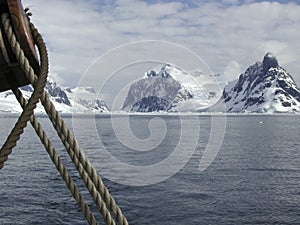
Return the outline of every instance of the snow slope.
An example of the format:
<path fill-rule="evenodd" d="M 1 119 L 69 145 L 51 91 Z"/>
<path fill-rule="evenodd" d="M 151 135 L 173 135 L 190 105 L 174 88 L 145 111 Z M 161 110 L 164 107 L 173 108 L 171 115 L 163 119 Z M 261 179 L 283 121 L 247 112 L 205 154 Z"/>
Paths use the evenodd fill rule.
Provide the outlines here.
<path fill-rule="evenodd" d="M 216 85 L 216 81 L 210 76 L 189 73 L 175 66 L 169 64 L 165 64 L 158 71 L 154 70 L 149 71 L 141 78 L 132 84 L 125 100 L 122 109 L 126 111 L 137 112 L 149 112 L 158 111 L 179 112 L 198 111 L 208 107 L 217 101 L 218 97 L 217 88 L 210 91 L 206 89 L 206 85 Z"/>
<path fill-rule="evenodd" d="M 49 78 L 46 84 L 45 89 L 48 93 L 51 100 L 54 103 L 56 110 L 62 113 L 88 113 L 97 112 L 95 113 L 109 112 L 108 108 L 103 100 L 97 98 L 95 91 L 91 88 L 87 87 L 65 88 L 58 86 L 56 82 Z M 16 99 L 12 91 L 0 92 L 0 113 L 19 113 L 23 111 Z M 20 88 L 25 98 L 28 99 L 31 95 L 33 91 L 32 87 L 29 85 Z M 37 113 L 44 113 L 43 106 L 39 103 L 35 111 Z"/>
<path fill-rule="evenodd" d="M 227 112 L 265 112 L 272 113 L 276 112 L 280 113 L 289 112 L 300 112 L 300 91 L 292 77 L 284 68 L 280 67 L 277 58 L 270 53 L 267 53 L 264 57 L 263 62 L 258 62 L 248 68 L 244 73 L 240 75 L 238 80 L 233 81 L 224 88 L 223 94 L 219 102 L 213 106 L 213 111 L 219 111 L 220 105 L 225 103 Z"/>

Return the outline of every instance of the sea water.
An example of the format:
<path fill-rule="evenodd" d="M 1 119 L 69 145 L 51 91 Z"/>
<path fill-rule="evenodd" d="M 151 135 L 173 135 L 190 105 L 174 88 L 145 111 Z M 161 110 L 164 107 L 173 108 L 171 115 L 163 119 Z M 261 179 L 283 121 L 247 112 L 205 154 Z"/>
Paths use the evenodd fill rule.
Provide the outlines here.
<path fill-rule="evenodd" d="M 204 116 L 133 115 L 129 117 L 119 116 L 114 125 L 110 116 L 84 117 L 65 118 L 66 123 L 73 128 L 79 143 L 97 170 L 127 218 L 130 224 L 185 225 L 208 224 L 300 224 L 300 145 L 299 140 L 300 128 L 299 115 L 231 115 L 224 117 L 226 123 L 224 137 L 221 131 L 212 129 L 212 115 Z M 32 128 L 29 124 L 0 173 L 0 224 L 87 224 L 78 207 L 55 168 Z M 69 169 L 70 173 L 90 206 L 98 221 L 102 224 L 102 218 L 90 197 L 51 125 L 45 116 L 38 119 L 47 132 L 54 146 Z M 221 132 L 222 144 L 216 156 L 204 171 L 199 170 L 199 165 L 213 132 Z M 169 161 L 161 173 L 146 174 L 142 173 L 153 165 L 160 165 L 174 153 L 179 143 L 187 149 L 194 148 L 186 162 L 178 168 L 176 164 L 182 163 L 180 158 Z M 15 116 L 2 116 L 0 120 L 0 140 L 2 144 L 16 120 Z M 127 143 L 116 130 L 123 127 L 127 123 L 131 130 Z M 103 161 L 104 153 L 101 148 L 110 153 L 117 162 Z M 131 165 L 130 169 L 116 170 L 123 165 Z M 181 138 L 184 130 L 191 138 Z M 130 145 L 135 141 L 139 142 L 134 146 Z M 169 170 L 173 166 L 179 170 Z M 199 125 L 199 130 L 193 125 Z M 197 140 L 197 145 L 191 144 Z M 185 124 L 193 124 L 185 127 Z M 140 143 L 146 143 L 143 147 Z"/>

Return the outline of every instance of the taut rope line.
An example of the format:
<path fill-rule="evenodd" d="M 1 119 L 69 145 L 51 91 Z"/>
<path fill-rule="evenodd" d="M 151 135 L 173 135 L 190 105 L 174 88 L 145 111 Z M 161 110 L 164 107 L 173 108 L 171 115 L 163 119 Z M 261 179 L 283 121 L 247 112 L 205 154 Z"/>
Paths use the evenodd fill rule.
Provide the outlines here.
<path fill-rule="evenodd" d="M 48 95 L 44 90 L 48 72 L 48 60 L 47 51 L 43 39 L 31 22 L 30 26 L 35 41 L 39 51 L 41 62 L 41 68 L 39 76 L 35 74 L 18 43 L 10 25 L 10 19 L 8 14 L 4 13 L 1 19 L 7 36 L 18 61 L 25 73 L 28 79 L 34 87 L 34 91 L 27 104 L 21 93 L 18 89 L 12 89 L 23 108 L 23 112 L 14 127 L 6 141 L 0 150 L 0 169 L 3 167 L 4 163 L 8 158 L 20 137 L 29 120 L 35 129 L 50 156 L 77 202 L 84 213 L 85 217 L 90 224 L 97 224 L 95 218 L 90 211 L 61 161 L 55 150 L 52 146 L 41 126 L 37 121 L 33 111 L 37 103 L 40 99 L 52 123 L 72 160 L 98 208 L 107 224 L 114 225 L 116 221 L 111 217 L 110 210 L 119 225 L 128 225 L 127 220 L 104 184 L 101 178 L 82 151 L 82 150 L 55 108 Z"/>
<path fill-rule="evenodd" d="M 8 157 L 11 153 L 13 147 L 15 147 L 29 120 L 31 116 L 34 112 L 33 111 L 36 107 L 36 105 L 39 101 L 39 99 L 43 93 L 47 78 L 48 72 L 48 57 L 47 52 L 44 41 L 41 36 L 35 28 L 32 31 L 33 36 L 35 36 L 35 40 L 38 48 L 41 60 L 41 71 L 39 77 L 33 85 L 34 89 L 33 93 L 18 120 L 5 142 L 0 150 L 0 169 L 4 167 L 4 162 L 7 161 Z M 9 27 L 5 31 L 7 36 L 11 36 L 10 43 L 15 52 L 16 57 L 21 66 L 25 73 L 32 77 L 34 76 L 34 71 L 30 65 L 18 43 L 15 36 L 9 23 L 9 19 L 7 14 L 3 14 L 2 19 L 4 27 Z M 5 22 L 4 20 L 6 16 L 7 20 Z"/>
<path fill-rule="evenodd" d="M 98 225 L 94 216 L 90 211 L 89 207 L 85 202 L 77 187 L 74 183 L 73 179 L 72 178 L 68 173 L 67 169 L 56 152 L 46 134 L 42 128 L 41 124 L 38 121 L 35 115 L 33 114 L 30 119 L 30 121 L 32 125 L 44 146 L 57 169 L 63 178 L 72 195 L 76 201 L 83 213 L 85 217 L 89 224 L 94 225 Z M 27 103 L 26 99 L 22 96 L 22 92 L 18 89 L 13 89 L 13 91 L 22 108 L 26 108 L 25 107 Z"/>

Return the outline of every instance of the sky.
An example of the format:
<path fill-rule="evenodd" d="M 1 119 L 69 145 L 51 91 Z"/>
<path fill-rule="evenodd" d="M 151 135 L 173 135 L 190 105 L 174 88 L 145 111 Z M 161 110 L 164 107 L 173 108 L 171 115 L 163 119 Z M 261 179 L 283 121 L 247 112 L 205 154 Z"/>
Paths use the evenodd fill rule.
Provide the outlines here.
<path fill-rule="evenodd" d="M 43 36 L 48 47 L 50 59 L 50 76 L 62 85 L 73 87 L 78 85 L 92 65 L 120 47 L 149 40 L 167 43 L 191 51 L 205 62 L 214 74 L 220 74 L 220 79 L 230 81 L 235 79 L 251 65 L 258 61 L 261 61 L 266 52 L 270 51 L 277 57 L 279 64 L 287 70 L 294 78 L 299 87 L 300 84 L 300 1 L 285 1 L 225 0 L 219 1 L 197 0 L 180 0 L 176 1 L 168 0 L 149 0 L 145 1 L 135 0 L 53 0 L 49 1 L 31 0 L 22 0 L 23 7 L 29 7 L 33 15 L 31 19 Z M 125 57 L 131 53 L 122 49 L 121 55 Z M 154 52 L 154 57 L 160 55 L 164 48 Z M 95 86 L 95 82 L 92 77 L 88 81 Z M 99 77 L 107 77 L 107 74 L 98 74 Z"/>

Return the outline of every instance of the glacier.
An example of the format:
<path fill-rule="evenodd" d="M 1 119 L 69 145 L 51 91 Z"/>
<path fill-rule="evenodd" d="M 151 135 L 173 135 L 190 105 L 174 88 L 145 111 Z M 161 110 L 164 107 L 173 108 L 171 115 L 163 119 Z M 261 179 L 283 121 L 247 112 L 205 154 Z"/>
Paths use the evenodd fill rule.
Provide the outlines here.
<path fill-rule="evenodd" d="M 52 78 L 48 78 L 45 89 L 58 112 L 66 114 L 72 114 L 76 113 L 80 114 L 95 113 L 108 113 L 109 109 L 103 100 L 97 98 L 97 94 L 93 88 L 89 87 L 78 87 L 74 88 L 62 87 L 57 84 Z M 15 97 L 12 91 L 6 91 L 0 93 L 0 113 L 20 113 L 23 111 L 21 107 Z M 31 96 L 33 90 L 32 86 L 28 85 L 20 88 L 24 97 L 27 99 Z M 43 106 L 39 102 L 35 111 L 35 113 L 41 114 L 45 113 Z"/>

